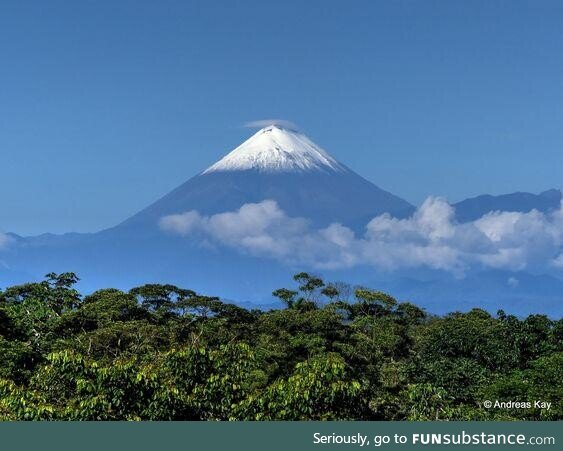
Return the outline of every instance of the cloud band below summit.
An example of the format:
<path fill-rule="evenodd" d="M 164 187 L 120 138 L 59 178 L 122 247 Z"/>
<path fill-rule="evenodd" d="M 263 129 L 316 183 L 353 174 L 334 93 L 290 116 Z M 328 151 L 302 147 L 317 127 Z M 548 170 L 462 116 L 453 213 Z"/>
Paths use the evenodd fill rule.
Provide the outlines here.
<path fill-rule="evenodd" d="M 454 208 L 442 198 L 429 197 L 408 219 L 398 219 L 386 214 L 375 217 L 368 223 L 362 236 L 358 236 L 349 228 L 335 222 L 326 228 L 314 229 L 305 218 L 290 217 L 272 200 L 245 204 L 239 210 L 207 216 L 191 211 L 162 217 L 159 224 L 162 230 L 227 247 L 257 256 L 272 258 L 285 263 L 306 265 L 319 269 L 337 269 L 365 265 L 387 270 L 395 270 L 424 267 L 448 271 L 460 276 L 473 267 L 481 267 L 514 270 L 536 270 L 563 271 L 563 208 L 548 214 L 533 210 L 527 213 L 505 212 L 491 212 L 474 221 L 461 224 L 456 221 Z"/>

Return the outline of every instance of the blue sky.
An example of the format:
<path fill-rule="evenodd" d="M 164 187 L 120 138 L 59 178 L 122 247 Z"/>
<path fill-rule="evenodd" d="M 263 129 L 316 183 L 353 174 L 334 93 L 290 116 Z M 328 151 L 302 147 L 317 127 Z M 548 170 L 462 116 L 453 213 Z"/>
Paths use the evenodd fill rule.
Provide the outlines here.
<path fill-rule="evenodd" d="M 418 204 L 428 195 L 443 195 L 454 201 L 478 194 L 562 188 L 563 153 L 563 3 L 555 1 L 385 1 L 229 1 L 222 2 L 154 1 L 6 1 L 0 4 L 0 230 L 28 234 L 44 232 L 93 231 L 116 224 L 203 169 L 251 134 L 241 123 L 271 117 L 293 120 L 314 140 L 344 163 L 381 187 Z"/>

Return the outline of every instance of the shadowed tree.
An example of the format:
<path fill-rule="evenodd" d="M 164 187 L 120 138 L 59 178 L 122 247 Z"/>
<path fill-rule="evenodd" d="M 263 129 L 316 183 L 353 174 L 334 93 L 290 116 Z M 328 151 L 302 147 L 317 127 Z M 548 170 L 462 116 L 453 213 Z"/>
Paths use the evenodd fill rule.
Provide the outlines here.
<path fill-rule="evenodd" d="M 284 288 L 281 288 L 276 290 L 271 294 L 274 296 L 278 298 L 289 308 L 293 308 L 298 292 L 296 291 L 289 290 Z"/>

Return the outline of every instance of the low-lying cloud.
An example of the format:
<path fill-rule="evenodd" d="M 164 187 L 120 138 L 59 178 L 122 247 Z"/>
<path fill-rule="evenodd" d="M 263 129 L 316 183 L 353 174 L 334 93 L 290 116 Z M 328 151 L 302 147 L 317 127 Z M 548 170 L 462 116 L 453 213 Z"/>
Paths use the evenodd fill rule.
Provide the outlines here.
<path fill-rule="evenodd" d="M 359 237 L 348 227 L 335 223 L 321 229 L 314 229 L 305 218 L 290 217 L 272 200 L 246 204 L 236 211 L 205 216 L 194 210 L 164 217 L 160 221 L 161 230 L 203 240 L 258 256 L 271 258 L 287 263 L 295 263 L 321 269 L 335 269 L 366 265 L 387 270 L 423 267 L 444 270 L 461 277 L 471 267 L 480 267 L 515 270 L 563 270 L 563 207 L 553 213 L 545 214 L 534 210 L 528 213 L 492 212 L 472 222 L 457 223 L 454 208 L 443 198 L 429 197 L 412 216 L 406 219 L 398 219 L 386 214 L 375 217 L 367 224 L 363 234 Z"/>

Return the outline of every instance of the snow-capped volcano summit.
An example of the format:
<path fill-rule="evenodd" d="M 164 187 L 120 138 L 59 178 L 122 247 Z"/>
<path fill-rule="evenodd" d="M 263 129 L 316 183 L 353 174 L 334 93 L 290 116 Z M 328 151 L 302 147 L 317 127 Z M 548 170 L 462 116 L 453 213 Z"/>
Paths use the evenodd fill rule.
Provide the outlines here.
<path fill-rule="evenodd" d="M 303 134 L 291 129 L 275 124 L 263 128 L 227 155 L 204 171 L 203 174 L 221 171 L 237 171 L 253 169 L 263 172 L 301 172 L 315 170 L 319 170 L 327 172 L 342 172 L 348 169 L 337 161 Z"/>

